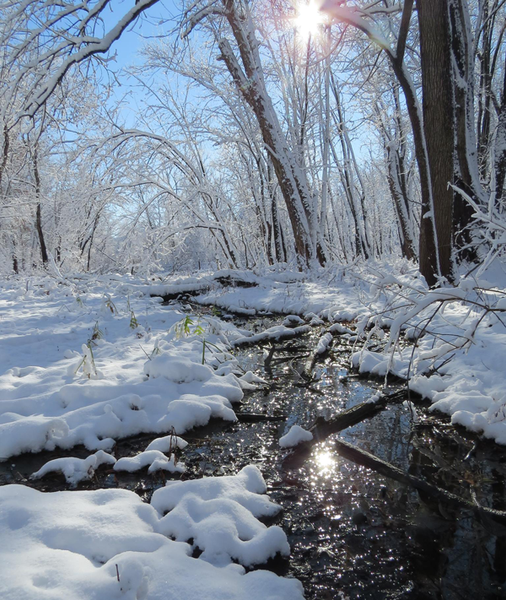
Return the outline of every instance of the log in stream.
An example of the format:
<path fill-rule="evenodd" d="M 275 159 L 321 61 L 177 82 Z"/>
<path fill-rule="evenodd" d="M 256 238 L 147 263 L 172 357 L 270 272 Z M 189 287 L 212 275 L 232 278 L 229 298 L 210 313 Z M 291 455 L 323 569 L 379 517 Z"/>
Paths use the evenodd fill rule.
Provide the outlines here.
<path fill-rule="evenodd" d="M 309 429 L 313 435 L 312 440 L 298 444 L 291 453 L 286 456 L 283 462 L 284 468 L 300 468 L 309 455 L 313 446 L 329 437 L 329 436 L 361 422 L 376 415 L 383 410 L 390 404 L 402 401 L 406 398 L 406 390 L 402 389 L 392 394 L 381 395 L 375 402 L 367 401 L 346 410 L 340 413 L 332 419 L 328 421 L 321 417 L 317 418 L 315 424 Z"/>
<path fill-rule="evenodd" d="M 472 511 L 475 515 L 483 520 L 491 519 L 497 523 L 506 526 L 506 512 L 493 509 L 479 505 L 428 482 L 420 478 L 405 472 L 391 464 L 377 457 L 370 453 L 342 440 L 335 440 L 335 449 L 338 454 L 348 460 L 372 470 L 384 476 L 404 484 L 409 485 L 420 491 L 424 492 L 440 502 L 445 502 L 458 507 L 463 507 Z"/>

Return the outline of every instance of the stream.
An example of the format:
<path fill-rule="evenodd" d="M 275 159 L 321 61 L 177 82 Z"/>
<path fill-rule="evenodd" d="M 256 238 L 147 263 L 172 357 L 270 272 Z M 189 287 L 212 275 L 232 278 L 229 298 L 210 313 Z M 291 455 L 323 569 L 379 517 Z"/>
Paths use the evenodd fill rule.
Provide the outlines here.
<path fill-rule="evenodd" d="M 241 368 L 253 371 L 268 381 L 269 386 L 247 393 L 237 412 L 271 417 L 250 422 L 244 417 L 237 423 L 216 421 L 182 436 L 190 443 L 181 457 L 187 468 L 184 478 L 233 474 L 248 463 L 258 465 L 266 481 L 269 496 L 284 508 L 273 522 L 285 530 L 292 549 L 290 560 L 274 559 L 266 567 L 281 575 L 295 576 L 303 583 L 307 600 L 384 599 L 506 599 L 506 528 L 490 520 L 478 520 L 469 510 L 444 505 L 414 490 L 340 457 L 333 449 L 333 440 L 339 437 L 413 475 L 419 476 L 464 498 L 501 510 L 506 510 L 506 449 L 452 426 L 446 417 L 429 411 L 428 405 L 417 401 L 393 404 L 378 414 L 314 445 L 308 458 L 299 466 L 290 468 L 283 460 L 289 451 L 280 449 L 278 440 L 294 423 L 309 429 L 317 417 L 329 418 L 370 398 L 382 388 L 382 382 L 364 379 L 348 372 L 349 348 L 338 343 L 315 368 L 316 377 L 310 384 L 300 376 L 316 332 L 302 340 L 277 343 L 269 369 L 265 370 L 263 348 L 253 347 L 236 352 Z M 65 456 L 86 457 L 90 452 L 80 446 L 67 452 L 61 450 L 17 456 L 0 465 L 0 484 L 23 483 L 44 491 L 69 489 L 62 476 L 52 474 L 39 481 L 28 481 L 29 475 L 50 459 Z M 91 481 L 81 483 L 77 489 L 120 487 L 131 489 L 146 500 L 165 482 L 163 474 L 116 473 L 102 466 Z M 118 441 L 115 450 L 116 458 L 132 455 L 144 449 L 153 436 L 144 435 Z M 247 322 L 247 328 L 270 326 L 258 319 Z"/>

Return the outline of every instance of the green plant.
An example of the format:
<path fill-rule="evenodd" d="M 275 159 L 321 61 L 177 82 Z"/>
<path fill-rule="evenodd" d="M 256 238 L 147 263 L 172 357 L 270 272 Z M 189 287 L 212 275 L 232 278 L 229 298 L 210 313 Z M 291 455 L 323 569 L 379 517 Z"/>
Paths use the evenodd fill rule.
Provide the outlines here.
<path fill-rule="evenodd" d="M 174 329 L 177 338 L 188 336 L 191 334 L 191 327 L 194 323 L 194 322 L 190 315 L 186 315 L 182 320 L 175 324 Z"/>
<path fill-rule="evenodd" d="M 204 335 L 205 331 L 203 327 L 199 324 L 198 323 L 194 330 L 194 335 L 200 335 L 198 336 Z"/>
<path fill-rule="evenodd" d="M 139 325 L 138 321 L 132 308 L 130 303 L 130 299 L 128 295 L 127 297 L 127 309 L 130 314 L 130 321 L 129 326 L 132 330 L 133 329 L 137 328 Z"/>
<path fill-rule="evenodd" d="M 131 310 L 130 313 L 130 320 L 129 327 L 132 329 L 138 328 L 139 324 L 133 310 Z"/>

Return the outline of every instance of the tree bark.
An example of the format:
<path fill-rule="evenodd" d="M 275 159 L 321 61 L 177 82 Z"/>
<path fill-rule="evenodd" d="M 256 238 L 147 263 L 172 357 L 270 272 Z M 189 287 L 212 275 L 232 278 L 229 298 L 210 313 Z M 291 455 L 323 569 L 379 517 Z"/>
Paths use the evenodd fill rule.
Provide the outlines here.
<path fill-rule="evenodd" d="M 267 93 L 262 71 L 261 62 L 250 14 L 247 9 L 240 11 L 236 0 L 222 0 L 225 11 L 225 16 L 230 26 L 239 51 L 242 67 L 239 63 L 228 41 L 221 36 L 218 40 L 221 56 L 239 92 L 253 111 L 260 129 L 264 144 L 273 166 L 287 209 L 293 233 L 297 255 L 303 266 L 307 265 L 311 259 L 318 258 L 317 245 L 312 238 L 312 231 L 316 231 L 312 220 L 317 217 L 311 203 L 311 199 L 303 169 L 299 168 L 291 151 L 288 147 L 271 100 Z"/>
<path fill-rule="evenodd" d="M 449 280 L 453 280 L 452 255 L 453 211 L 453 189 L 448 185 L 454 181 L 454 151 L 455 129 L 453 107 L 453 82 L 450 45 L 449 0 L 417 0 L 420 38 L 422 76 L 424 132 L 430 171 L 430 180 L 432 196 L 432 210 L 424 214 L 427 207 L 422 207 L 420 246 L 420 269 L 430 285 L 436 284 L 438 272 Z M 436 257 L 431 252 L 434 245 Z M 435 233 L 434 244 L 431 240 Z"/>
<path fill-rule="evenodd" d="M 451 42 L 455 83 L 454 91 L 455 121 L 456 125 L 455 136 L 456 162 L 454 179 L 456 187 L 462 190 L 479 205 L 481 195 L 481 184 L 479 180 L 476 150 L 476 138 L 474 126 L 474 66 L 471 52 L 472 44 L 469 16 L 465 4 L 460 0 L 450 0 Z M 461 194 L 455 192 L 453 215 L 453 244 L 455 249 L 457 261 L 465 260 L 475 261 L 477 257 L 476 250 L 472 245 L 472 240 L 470 228 L 473 218 L 474 210 Z"/>
<path fill-rule="evenodd" d="M 501 105 L 499 109 L 498 122 L 495 145 L 495 165 L 496 197 L 496 206 L 502 210 L 504 207 L 501 203 L 504 199 L 504 186 L 506 178 L 506 56 L 505 54 L 504 77 L 501 102 Z"/>
<path fill-rule="evenodd" d="M 36 220 L 35 225 L 39 241 L 43 265 L 47 264 L 49 259 L 42 227 L 41 206 L 40 200 L 41 190 L 41 186 L 40 175 L 38 165 L 38 152 L 36 147 L 32 157 L 32 162 L 35 186 L 35 194 L 37 203 L 36 212 Z"/>

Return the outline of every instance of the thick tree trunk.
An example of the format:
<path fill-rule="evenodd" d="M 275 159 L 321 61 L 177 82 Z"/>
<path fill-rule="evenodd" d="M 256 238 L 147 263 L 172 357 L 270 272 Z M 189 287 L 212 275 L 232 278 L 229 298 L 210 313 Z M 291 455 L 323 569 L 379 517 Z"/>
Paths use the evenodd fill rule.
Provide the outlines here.
<path fill-rule="evenodd" d="M 435 242 L 436 256 L 432 256 L 430 239 L 434 234 L 431 220 L 422 212 L 420 244 L 420 270 L 426 277 L 430 285 L 435 283 L 438 272 L 449 280 L 453 280 L 452 257 L 453 208 L 453 189 L 448 185 L 454 181 L 454 142 L 453 81 L 450 48 L 450 32 L 448 0 L 417 0 L 420 35 L 423 99 L 424 131 L 429 164 L 432 199 L 432 217 L 434 221 L 436 238 Z"/>

